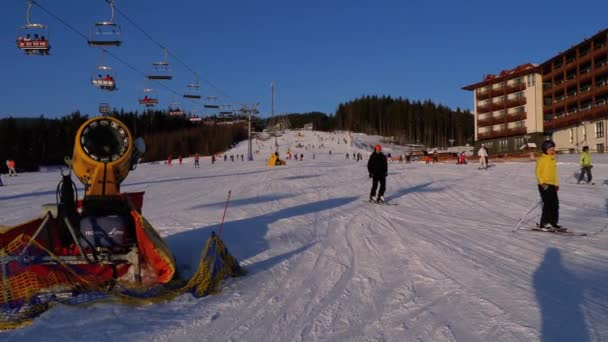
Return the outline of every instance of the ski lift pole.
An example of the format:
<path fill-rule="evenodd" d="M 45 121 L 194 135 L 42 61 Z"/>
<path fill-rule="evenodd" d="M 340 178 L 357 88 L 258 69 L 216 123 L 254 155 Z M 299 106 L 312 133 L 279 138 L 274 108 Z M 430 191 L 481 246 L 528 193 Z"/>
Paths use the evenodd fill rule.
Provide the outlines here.
<path fill-rule="evenodd" d="M 522 223 L 532 211 L 534 211 L 542 202 L 542 198 L 538 197 L 531 207 L 522 217 L 519 221 L 516 226 L 513 230 L 513 232 L 515 232 L 519 230 L 520 226 Z"/>
<path fill-rule="evenodd" d="M 223 218 L 222 219 L 220 228 L 217 235 L 218 235 L 218 239 L 221 235 L 221 234 L 223 227 L 226 214 L 230 198 L 231 192 L 231 190 L 229 190 L 224 212 L 223 214 Z"/>

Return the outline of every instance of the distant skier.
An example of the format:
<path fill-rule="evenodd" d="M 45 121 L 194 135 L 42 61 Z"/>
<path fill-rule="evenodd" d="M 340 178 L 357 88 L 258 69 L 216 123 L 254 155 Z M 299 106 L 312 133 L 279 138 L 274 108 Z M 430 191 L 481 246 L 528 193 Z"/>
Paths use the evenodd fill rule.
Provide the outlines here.
<path fill-rule="evenodd" d="M 559 183 L 557 173 L 557 164 L 555 156 L 555 144 L 552 140 L 547 140 L 542 143 L 541 147 L 543 154 L 537 159 L 535 172 L 537 177 L 538 189 L 543 202 L 542 213 L 540 221 L 540 229 L 547 231 L 556 230 L 560 230 L 563 228 L 558 224 L 559 216 L 559 202 L 558 197 Z"/>
<path fill-rule="evenodd" d="M 194 157 L 194 167 L 196 168 L 200 168 L 199 159 L 200 161 L 200 154 L 196 153 Z"/>
<path fill-rule="evenodd" d="M 304 155 L 302 154 L 300 154 L 300 161 L 304 161 L 303 160 Z"/>
<path fill-rule="evenodd" d="M 374 148 L 374 152 L 370 156 L 367 166 L 370 178 L 373 178 L 373 182 L 370 194 L 370 201 L 372 202 L 376 201 L 379 203 L 384 203 L 384 198 L 383 196 L 386 188 L 387 164 L 387 159 L 385 155 L 381 152 L 381 145 L 377 144 Z M 378 191 L 377 198 L 376 195 L 376 191 L 378 187 L 378 183 L 380 183 L 380 187 Z"/>
<path fill-rule="evenodd" d="M 216 160 L 216 156 L 213 154 L 211 158 L 212 164 L 214 164 Z"/>
<path fill-rule="evenodd" d="M 488 156 L 487 151 L 484 144 L 482 144 L 477 154 L 479 158 L 480 164 L 480 169 L 487 169 L 487 158 Z"/>
<path fill-rule="evenodd" d="M 406 155 L 406 164 L 410 164 L 411 162 L 411 152 L 407 152 Z"/>
<path fill-rule="evenodd" d="M 17 176 L 17 174 L 15 168 L 15 161 L 13 160 L 7 160 L 6 162 L 8 170 L 8 175 L 11 176 Z"/>
<path fill-rule="evenodd" d="M 349 159 L 350 154 L 348 153 L 346 153 L 346 160 L 350 160 Z"/>
<path fill-rule="evenodd" d="M 464 165 L 467 164 L 465 152 L 461 152 L 459 157 L 460 159 L 460 164 Z"/>
<path fill-rule="evenodd" d="M 227 160 L 227 156 L 228 155 L 224 154 L 224 159 L 225 163 Z"/>
<path fill-rule="evenodd" d="M 578 184 L 583 181 L 586 172 L 587 176 L 587 180 L 586 183 L 589 184 L 594 184 L 592 181 L 592 175 L 591 171 L 592 165 L 592 161 L 588 146 L 584 146 L 583 151 L 580 155 L 580 161 L 581 171 L 577 183 Z"/>
<path fill-rule="evenodd" d="M 182 165 L 182 160 L 183 158 L 181 154 L 178 158 L 179 165 Z"/>

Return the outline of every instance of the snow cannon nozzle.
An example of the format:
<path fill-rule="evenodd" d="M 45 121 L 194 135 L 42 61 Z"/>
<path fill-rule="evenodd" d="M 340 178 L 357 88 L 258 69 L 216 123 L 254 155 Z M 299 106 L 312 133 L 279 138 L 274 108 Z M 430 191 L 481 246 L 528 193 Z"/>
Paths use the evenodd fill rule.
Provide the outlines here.
<path fill-rule="evenodd" d="M 119 194 L 119 185 L 126 178 L 132 167 L 133 155 L 137 153 L 132 136 L 126 125 L 114 117 L 95 117 L 82 124 L 76 135 L 74 149 L 71 164 L 71 168 L 79 179 L 86 187 L 86 196 L 93 195 L 102 196 Z"/>

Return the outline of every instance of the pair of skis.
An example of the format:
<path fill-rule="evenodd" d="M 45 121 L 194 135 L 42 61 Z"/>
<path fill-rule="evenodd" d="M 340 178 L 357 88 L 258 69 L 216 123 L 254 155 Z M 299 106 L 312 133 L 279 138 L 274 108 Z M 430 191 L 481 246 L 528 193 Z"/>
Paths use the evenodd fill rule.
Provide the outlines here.
<path fill-rule="evenodd" d="M 521 230 L 525 231 L 529 231 L 553 234 L 567 236 L 586 236 L 590 235 L 589 233 L 580 232 L 564 229 L 551 229 L 549 230 L 543 229 L 538 225 L 531 227 L 527 227 L 521 228 L 523 222 L 531 212 L 541 205 L 542 199 L 538 198 L 536 202 L 532 206 L 523 216 L 513 230 L 514 233 Z M 592 233 L 591 235 L 596 235 L 605 230 L 608 226 L 608 225 L 595 233 Z"/>

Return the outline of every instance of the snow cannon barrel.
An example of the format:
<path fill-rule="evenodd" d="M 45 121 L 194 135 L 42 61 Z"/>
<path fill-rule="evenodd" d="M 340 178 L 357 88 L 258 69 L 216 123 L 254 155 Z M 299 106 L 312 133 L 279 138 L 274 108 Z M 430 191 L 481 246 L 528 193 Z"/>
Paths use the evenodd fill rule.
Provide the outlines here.
<path fill-rule="evenodd" d="M 95 117 L 85 122 L 79 129 L 76 135 L 71 167 L 78 178 L 86 187 L 86 196 L 99 196 L 118 195 L 121 182 L 126 178 L 132 167 L 134 149 L 132 136 L 128 128 L 120 121 L 111 117 Z"/>

